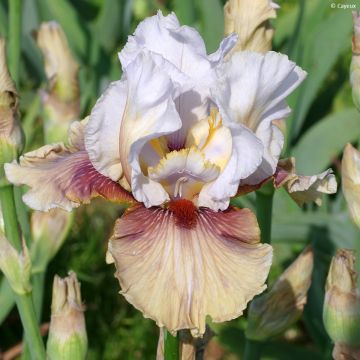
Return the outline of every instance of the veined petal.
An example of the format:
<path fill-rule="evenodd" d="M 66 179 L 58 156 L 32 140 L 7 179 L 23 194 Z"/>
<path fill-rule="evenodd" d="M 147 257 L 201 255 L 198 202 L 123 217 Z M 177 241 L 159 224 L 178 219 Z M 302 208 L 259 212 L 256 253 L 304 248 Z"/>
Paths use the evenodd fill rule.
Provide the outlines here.
<path fill-rule="evenodd" d="M 122 168 L 120 160 L 120 152 L 119 143 L 120 129 L 127 99 L 127 85 L 126 80 L 113 82 L 97 102 L 91 113 L 89 121 L 86 127 L 85 140 L 85 146 L 91 161 L 96 170 L 115 181 L 119 180 L 122 174 Z"/>
<path fill-rule="evenodd" d="M 342 162 L 342 187 L 345 198 L 346 199 L 350 215 L 356 224 L 360 227 L 360 152 L 355 149 L 352 145 L 348 144 L 345 148 L 343 157 Z"/>
<path fill-rule="evenodd" d="M 251 184 L 261 181 L 274 173 L 283 144 L 283 136 L 272 123 L 273 120 L 283 119 L 289 115 L 290 109 L 287 105 L 285 99 L 305 78 L 306 73 L 289 60 L 287 56 L 272 52 L 263 54 L 248 52 L 241 52 L 233 55 L 228 62 L 224 62 L 218 69 L 218 82 L 212 91 L 216 102 L 226 125 L 232 122 L 240 123 L 251 129 L 262 142 L 265 148 L 263 161 L 258 173 L 247 183 Z"/>
<path fill-rule="evenodd" d="M 290 158 L 279 161 L 279 168 L 275 174 L 274 180 L 277 187 L 284 186 L 286 190 L 295 202 L 300 206 L 301 206 L 309 202 L 315 202 L 319 207 L 322 203 L 322 198 L 323 194 L 334 194 L 337 190 L 337 184 L 335 176 L 331 168 L 317 175 L 305 176 L 296 174 L 295 165 L 295 158 Z"/>
<path fill-rule="evenodd" d="M 201 336 L 205 331 L 205 318 L 209 315 L 215 323 L 230 320 L 241 315 L 251 299 L 266 288 L 265 282 L 271 264 L 272 254 L 271 246 L 259 243 L 259 229 L 254 215 L 248 209 L 240 210 L 231 209 L 223 213 L 216 213 L 207 209 L 195 210 L 196 222 L 190 227 L 181 226 L 182 220 L 177 218 L 176 213 L 166 209 L 138 207 L 130 211 L 117 221 L 113 235 L 109 243 L 109 250 L 114 258 L 117 270 L 115 275 L 119 280 L 124 297 L 146 316 L 154 319 L 159 327 L 165 326 L 172 332 L 182 329 L 190 329 L 193 336 Z"/>
<path fill-rule="evenodd" d="M 230 198 L 236 195 L 241 179 L 244 179 L 251 175 L 258 167 L 262 160 L 263 150 L 263 146 L 258 138 L 248 129 L 240 124 L 231 124 L 232 142 L 233 146 L 231 156 L 226 166 L 217 179 L 211 183 L 205 185 L 200 192 L 198 202 L 198 206 L 208 207 L 215 211 L 220 210 L 225 210 L 229 206 Z"/>
<path fill-rule="evenodd" d="M 17 185 L 27 185 L 31 188 L 23 197 L 24 202 L 30 207 L 36 210 L 47 211 L 52 208 L 58 207 L 70 211 L 72 208 L 77 207 L 82 203 L 88 203 L 90 199 L 97 196 L 101 196 L 113 201 L 119 202 L 132 203 L 135 201 L 130 194 L 126 191 L 117 183 L 97 172 L 91 163 L 83 143 L 83 125 L 78 122 L 74 122 L 70 128 L 69 141 L 70 145 L 66 146 L 61 143 L 43 146 L 37 150 L 28 153 L 20 158 L 20 165 L 16 162 L 5 164 L 5 169 L 6 175 L 9 181 Z"/>
<path fill-rule="evenodd" d="M 152 140 L 173 132 L 177 130 L 181 127 L 181 121 L 174 104 L 173 97 L 176 90 L 167 72 L 167 65 L 165 61 L 160 65 L 155 63 L 150 53 L 141 53 L 126 69 L 125 74 L 127 81 L 127 97 L 129 100 L 126 104 L 120 130 L 120 157 L 125 177 L 131 185 L 132 191 L 135 197 L 138 201 L 142 202 L 148 207 L 161 204 L 169 199 L 168 195 L 161 185 L 146 177 L 142 172 L 139 160 L 139 156 L 145 144 Z"/>
<path fill-rule="evenodd" d="M 233 122 L 242 123 L 255 132 L 260 124 L 265 121 L 269 125 L 272 120 L 281 119 L 289 115 L 290 110 L 285 101 L 286 97 L 304 80 L 306 73 L 293 62 L 289 60 L 287 56 L 274 52 L 269 52 L 265 54 L 254 53 L 246 51 L 234 54 L 229 61 L 223 63 L 218 70 L 218 81 L 217 85 L 213 90 L 214 95 L 218 104 L 221 108 L 223 112 L 223 117 L 226 122 Z"/>

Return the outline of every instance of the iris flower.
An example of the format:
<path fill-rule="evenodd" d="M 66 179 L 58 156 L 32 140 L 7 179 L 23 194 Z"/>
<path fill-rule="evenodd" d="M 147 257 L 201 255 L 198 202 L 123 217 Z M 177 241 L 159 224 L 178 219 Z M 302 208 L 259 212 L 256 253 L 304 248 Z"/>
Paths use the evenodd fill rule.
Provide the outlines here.
<path fill-rule="evenodd" d="M 61 143 L 46 145 L 21 157 L 19 163 L 6 164 L 6 175 L 13 184 L 27 184 L 31 188 L 22 199 L 33 209 L 45 211 L 57 207 L 69 210 L 97 196 L 129 205 L 127 211 L 116 223 L 108 248 L 108 259 L 115 262 L 117 275 L 124 297 L 146 316 L 155 320 L 158 326 L 165 327 L 172 332 L 182 329 L 190 329 L 193 336 L 201 336 L 205 331 L 205 320 L 209 315 L 215 323 L 240 317 L 251 298 L 263 291 L 272 259 L 271 245 L 260 243 L 260 232 L 255 215 L 248 209 L 237 209 L 230 206 L 230 200 L 245 189 L 258 186 L 276 173 L 284 138 L 275 121 L 288 117 L 290 111 L 285 98 L 305 79 L 305 72 L 285 56 L 275 52 L 260 53 L 243 51 L 228 55 L 238 38 L 232 34 L 224 39 L 215 53 L 207 55 L 204 42 L 195 29 L 180 25 L 174 13 L 166 16 L 160 12 L 140 23 L 119 55 L 123 72 L 121 80 L 113 82 L 99 99 L 88 118 L 70 125 L 68 145 Z"/>

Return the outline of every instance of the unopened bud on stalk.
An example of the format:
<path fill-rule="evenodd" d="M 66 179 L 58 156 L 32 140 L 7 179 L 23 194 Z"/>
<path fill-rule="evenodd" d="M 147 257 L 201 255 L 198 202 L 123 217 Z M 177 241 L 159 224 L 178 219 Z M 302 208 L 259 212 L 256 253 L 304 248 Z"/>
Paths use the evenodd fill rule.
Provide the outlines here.
<path fill-rule="evenodd" d="M 48 263 L 58 251 L 65 240 L 71 227 L 73 217 L 73 213 L 60 209 L 52 209 L 48 212 L 42 212 L 36 211 L 32 213 L 31 220 L 31 226 L 33 241 L 31 248 L 31 256 L 33 263 L 33 272 L 44 271 Z"/>
<path fill-rule="evenodd" d="M 15 249 L 5 237 L 1 231 L 0 233 L 0 269 L 5 276 L 14 292 L 18 294 L 25 294 L 31 292 L 30 276 L 31 278 L 31 260 L 24 239 L 22 245 L 22 249 L 20 253 Z"/>
<path fill-rule="evenodd" d="M 53 142 L 66 141 L 67 136 L 67 132 L 70 122 L 78 119 L 80 110 L 80 100 L 78 76 L 79 66 L 71 53 L 65 34 L 59 24 L 53 21 L 51 22 L 42 23 L 39 29 L 35 34 L 36 41 L 44 56 L 45 70 L 48 81 L 48 90 L 42 93 L 42 101 L 44 108 L 45 122 L 44 126 L 46 142 Z"/>
<path fill-rule="evenodd" d="M 353 11 L 352 14 L 353 14 L 354 32 L 352 43 L 352 52 L 353 52 L 351 65 L 350 70 L 350 80 L 352 87 L 352 91 L 353 101 L 358 110 L 360 111 L 360 11 Z"/>
<path fill-rule="evenodd" d="M 347 144 L 344 150 L 341 166 L 341 170 L 342 186 L 343 192 L 347 203 L 350 216 L 355 223 L 360 227 L 360 152 L 355 149 L 351 144 Z"/>
<path fill-rule="evenodd" d="M 356 284 L 357 277 L 354 270 L 355 266 L 355 262 L 354 251 L 350 250 L 338 249 L 332 260 L 327 279 L 323 315 L 324 324 L 327 331 L 332 340 L 342 346 L 360 347 L 360 296 Z"/>
<path fill-rule="evenodd" d="M 248 327 L 246 331 L 246 338 L 261 341 L 281 333 L 298 320 L 302 313 L 307 300 L 307 293 L 311 283 L 314 255 L 311 247 L 307 247 L 299 256 L 285 271 L 273 285 L 270 291 L 254 299 L 250 306 L 248 316 Z"/>
<path fill-rule="evenodd" d="M 274 32 L 270 24 L 270 19 L 276 18 L 276 10 L 280 6 L 269 0 L 228 0 L 224 7 L 225 25 L 225 35 L 229 35 L 236 32 L 238 36 L 237 44 L 232 51 L 242 51 L 246 50 L 260 52 L 266 52 L 272 49 L 272 40 Z"/>
<path fill-rule="evenodd" d="M 54 277 L 51 313 L 51 318 L 47 348 L 47 354 L 49 359 L 64 360 L 78 359 L 77 360 L 85 359 L 87 351 L 87 336 L 86 331 L 83 305 L 81 300 L 80 285 L 74 272 L 70 272 L 68 277 L 62 279 L 57 276 Z"/>
<path fill-rule="evenodd" d="M 5 40 L 0 37 L 0 184 L 4 179 L 2 165 L 7 162 L 10 162 L 14 160 L 22 150 L 23 146 L 23 134 L 18 119 L 18 95 L 13 81 L 9 73 L 6 62 L 6 57 Z"/>

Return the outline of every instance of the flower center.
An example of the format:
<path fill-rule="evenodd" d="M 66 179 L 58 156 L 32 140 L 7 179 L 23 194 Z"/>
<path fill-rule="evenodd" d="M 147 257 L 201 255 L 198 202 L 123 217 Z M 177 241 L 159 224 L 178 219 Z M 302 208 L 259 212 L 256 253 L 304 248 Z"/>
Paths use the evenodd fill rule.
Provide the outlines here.
<path fill-rule="evenodd" d="M 183 149 L 172 149 L 169 144 L 168 138 L 164 136 L 149 141 L 142 150 L 140 161 L 143 173 L 151 179 L 161 184 L 169 195 L 172 200 L 181 198 L 193 201 L 200 192 L 204 185 L 216 180 L 227 164 L 232 154 L 232 138 L 230 130 L 224 126 L 220 115 L 217 109 L 212 109 L 208 117 L 197 122 L 189 129 Z"/>

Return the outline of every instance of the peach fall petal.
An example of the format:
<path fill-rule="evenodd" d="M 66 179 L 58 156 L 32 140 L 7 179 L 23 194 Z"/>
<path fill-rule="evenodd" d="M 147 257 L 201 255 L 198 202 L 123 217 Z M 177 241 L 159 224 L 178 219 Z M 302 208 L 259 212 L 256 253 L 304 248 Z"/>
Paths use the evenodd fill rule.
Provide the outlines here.
<path fill-rule="evenodd" d="M 24 202 L 29 206 L 36 210 L 47 211 L 52 208 L 58 207 L 70 211 L 72 208 L 77 207 L 82 203 L 88 203 L 90 199 L 97 196 L 101 196 L 115 202 L 126 202 L 131 203 L 133 200 L 132 196 L 117 183 L 97 172 L 91 163 L 84 147 L 83 138 L 83 128 L 82 123 L 74 122 L 70 128 L 69 139 L 70 144 L 67 146 L 61 143 L 46 145 L 37 150 L 28 153 L 21 157 L 18 165 L 16 162 L 5 164 L 5 170 L 7 178 L 13 183 L 17 185 L 28 185 L 31 189 L 23 197 Z"/>
<path fill-rule="evenodd" d="M 220 213 L 204 208 L 197 209 L 184 204 L 177 206 L 176 202 L 167 209 L 157 208 L 146 209 L 142 205 L 132 209 L 116 222 L 113 235 L 109 243 L 109 250 L 115 260 L 116 274 L 122 288 L 121 292 L 127 300 L 143 313 L 145 317 L 154 319 L 159 327 L 165 327 L 173 333 L 182 329 L 190 329 L 193 336 L 202 336 L 205 331 L 205 318 L 209 315 L 215 323 L 233 319 L 242 314 L 247 304 L 254 296 L 263 292 L 266 287 L 265 283 L 272 260 L 272 248 L 268 245 L 259 243 L 260 232 L 254 214 L 248 209 L 239 210 L 231 209 Z"/>

